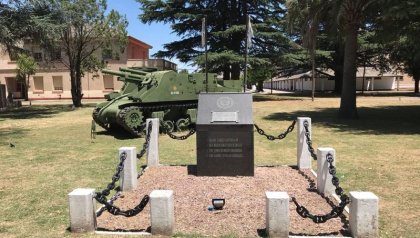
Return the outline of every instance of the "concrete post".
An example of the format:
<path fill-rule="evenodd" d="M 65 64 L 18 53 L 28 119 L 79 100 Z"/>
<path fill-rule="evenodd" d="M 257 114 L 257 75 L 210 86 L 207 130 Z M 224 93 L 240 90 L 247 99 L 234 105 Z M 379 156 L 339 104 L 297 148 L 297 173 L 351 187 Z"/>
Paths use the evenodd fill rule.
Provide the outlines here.
<path fill-rule="evenodd" d="M 307 117 L 298 117 L 297 120 L 297 165 L 299 169 L 310 169 L 312 168 L 311 163 L 311 159 L 312 161 L 311 155 L 308 149 L 307 140 L 305 134 L 304 122 L 308 120 L 308 129 L 311 135 L 311 118 Z"/>
<path fill-rule="evenodd" d="M 174 211 L 173 190 L 154 190 L 150 195 L 150 203 L 151 231 L 153 235 L 165 235 L 169 236 L 172 235 L 174 227 Z"/>
<path fill-rule="evenodd" d="M 137 156 L 136 147 L 120 147 L 122 148 L 119 148 L 118 156 L 118 160 L 123 152 L 124 152 L 128 155 L 127 156 L 124 162 L 124 168 L 121 175 L 122 180 L 121 181 L 121 187 L 122 191 L 130 191 L 134 190 L 137 186 Z"/>
<path fill-rule="evenodd" d="M 379 200 L 377 196 L 371 192 L 354 192 L 354 191 L 350 193 L 351 204 L 350 202 L 349 217 L 350 229 L 353 236 L 358 238 L 363 237 L 379 237 L 378 227 L 378 206 Z"/>
<path fill-rule="evenodd" d="M 159 165 L 159 148 L 158 144 L 159 128 L 159 119 L 157 118 L 149 118 L 151 119 L 146 119 L 146 125 L 149 125 L 149 121 L 153 122 L 152 123 L 152 130 L 151 132 L 149 145 L 146 153 L 147 159 L 147 166 L 150 167 L 154 167 Z"/>
<path fill-rule="evenodd" d="M 93 199 L 95 189 L 79 188 L 74 190 L 68 194 L 69 203 L 70 221 L 70 228 L 71 232 L 78 232 L 78 233 L 94 231 L 96 228 L 96 214 L 95 212 L 96 208 L 96 204 Z"/>
<path fill-rule="evenodd" d="M 331 181 L 332 177 L 333 176 L 329 174 L 329 164 L 326 160 L 326 157 L 328 153 L 332 154 L 334 159 L 333 161 L 333 165 L 335 166 L 336 160 L 336 154 L 334 149 L 332 148 L 318 148 L 317 153 L 317 188 L 318 192 L 319 192 L 326 195 L 329 194 L 335 194 L 335 188 Z"/>
<path fill-rule="evenodd" d="M 269 236 L 274 237 L 289 237 L 289 195 L 285 192 L 266 192 L 266 231 Z"/>

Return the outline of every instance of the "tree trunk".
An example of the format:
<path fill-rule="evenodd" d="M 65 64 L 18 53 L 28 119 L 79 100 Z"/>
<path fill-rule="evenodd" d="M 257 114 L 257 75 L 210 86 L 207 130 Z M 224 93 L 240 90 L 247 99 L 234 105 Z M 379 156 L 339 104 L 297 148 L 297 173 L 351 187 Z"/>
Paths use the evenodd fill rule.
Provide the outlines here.
<path fill-rule="evenodd" d="M 348 119 L 354 119 L 358 118 L 356 103 L 356 63 L 357 41 L 357 34 L 358 24 L 352 23 L 347 24 L 345 31 L 345 43 L 344 56 L 343 79 L 343 83 L 339 113 L 339 118 Z"/>
<path fill-rule="evenodd" d="M 420 77 L 420 73 L 418 74 L 413 75 L 414 83 L 415 81 L 414 89 L 414 93 L 419 94 L 419 85 Z"/>
<path fill-rule="evenodd" d="M 231 79 L 234 80 L 239 80 L 240 78 L 240 65 L 238 64 L 232 64 L 231 73 Z"/>
<path fill-rule="evenodd" d="M 344 60 L 343 51 L 343 47 L 341 41 L 341 39 L 338 39 L 337 45 L 335 49 L 335 54 L 333 58 L 334 60 L 334 64 L 332 68 L 333 68 L 334 72 L 334 76 L 335 86 L 334 91 L 341 94 L 342 89 L 343 71 L 343 58 Z"/>
<path fill-rule="evenodd" d="M 29 74 L 27 77 L 27 81 L 26 79 L 23 80 L 24 92 L 24 97 L 25 101 L 28 101 L 29 99 L 28 94 L 29 86 L 28 88 L 29 84 L 29 76 L 30 78 Z"/>
<path fill-rule="evenodd" d="M 223 70 L 223 80 L 230 80 L 230 66 L 228 65 L 226 65 Z"/>
<path fill-rule="evenodd" d="M 70 69 L 71 83 L 71 90 L 73 105 L 75 107 L 80 107 L 82 106 L 81 99 L 82 101 L 81 86 L 81 79 L 80 66 L 76 66 L 75 68 Z"/>
<path fill-rule="evenodd" d="M 257 82 L 257 87 L 256 88 L 257 92 L 263 92 L 264 90 L 263 89 L 263 85 L 264 81 L 260 81 L 262 80 L 258 81 Z"/>

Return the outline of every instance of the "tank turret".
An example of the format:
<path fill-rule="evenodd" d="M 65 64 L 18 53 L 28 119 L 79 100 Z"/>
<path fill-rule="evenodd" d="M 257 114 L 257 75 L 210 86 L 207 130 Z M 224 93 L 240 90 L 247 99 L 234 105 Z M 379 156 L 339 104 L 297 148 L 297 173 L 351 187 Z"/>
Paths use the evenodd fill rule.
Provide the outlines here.
<path fill-rule="evenodd" d="M 144 132 L 146 118 L 158 118 L 171 130 L 184 130 L 196 123 L 198 93 L 206 91 L 206 82 L 204 73 L 187 74 L 188 73 L 177 73 L 173 71 L 162 71 L 148 72 L 138 69 L 122 68 L 118 71 L 102 70 L 103 73 L 118 76 L 118 80 L 123 81 L 124 84 L 120 92 L 106 95 L 107 101 L 98 104 L 93 113 L 93 118 L 98 125 L 108 130 L 114 128 L 121 128 L 130 133 L 137 136 Z M 241 92 L 242 85 L 240 80 L 231 80 L 223 82 L 218 82 L 215 74 L 208 74 L 208 92 Z"/>

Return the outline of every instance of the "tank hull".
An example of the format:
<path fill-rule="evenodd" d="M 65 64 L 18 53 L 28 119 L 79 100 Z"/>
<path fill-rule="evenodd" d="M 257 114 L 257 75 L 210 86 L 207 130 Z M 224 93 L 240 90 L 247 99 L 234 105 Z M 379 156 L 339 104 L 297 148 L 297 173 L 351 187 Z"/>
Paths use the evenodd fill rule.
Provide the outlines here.
<path fill-rule="evenodd" d="M 194 125 L 196 121 L 198 94 L 202 92 L 240 92 L 243 86 L 239 80 L 232 80 L 229 82 L 217 81 L 215 74 L 208 74 L 208 85 L 206 86 L 205 74 L 195 74 L 177 73 L 173 71 L 140 72 L 136 75 L 136 70 L 121 70 L 121 72 L 109 71 L 105 72 L 119 76 L 119 80 L 124 81 L 124 85 L 120 92 L 105 96 L 106 102 L 99 103 L 93 112 L 93 118 L 97 124 L 107 130 L 118 127 L 136 136 L 141 135 L 144 131 L 146 118 L 157 118 L 169 128 L 173 130 L 182 130 Z"/>

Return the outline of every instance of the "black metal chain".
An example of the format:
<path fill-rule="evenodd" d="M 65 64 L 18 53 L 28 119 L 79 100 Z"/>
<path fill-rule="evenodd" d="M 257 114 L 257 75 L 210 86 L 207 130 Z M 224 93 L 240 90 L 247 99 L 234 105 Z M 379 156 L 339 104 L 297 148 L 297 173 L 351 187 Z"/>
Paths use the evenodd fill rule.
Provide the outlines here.
<path fill-rule="evenodd" d="M 315 160 L 317 160 L 317 155 L 316 155 L 312 146 L 312 142 L 311 137 L 309 130 L 309 123 L 306 119 L 303 123 L 303 124 L 305 131 L 306 142 L 308 146 L 308 149 L 310 153 L 312 158 Z"/>
<path fill-rule="evenodd" d="M 103 192 L 97 192 L 95 196 L 96 200 L 98 200 L 98 202 L 100 202 L 98 199 L 107 201 L 106 200 L 106 197 L 111 193 L 109 192 L 115 188 L 115 183 L 119 180 L 124 167 L 124 161 L 126 160 L 127 156 L 126 152 L 122 152 L 120 156 L 120 161 L 118 165 L 117 166 L 115 174 L 112 176 L 112 180 L 111 183 L 108 184 L 106 188 L 101 191 Z"/>
<path fill-rule="evenodd" d="M 126 152 L 122 152 L 120 156 L 120 161 L 116 169 L 116 173 L 113 175 L 111 183 L 108 184 L 107 187 L 100 192 L 96 192 L 94 198 L 100 203 L 104 205 L 106 210 L 114 215 L 120 215 L 128 217 L 134 216 L 141 212 L 147 204 L 149 200 L 149 196 L 145 195 L 138 205 L 132 209 L 124 211 L 117 207 L 113 205 L 113 201 L 117 199 L 115 196 L 114 200 L 111 199 L 109 203 L 106 198 L 110 193 L 110 191 L 114 189 L 116 182 L 120 179 L 121 173 L 124 168 L 124 161 L 126 160 L 127 156 Z"/>
<path fill-rule="evenodd" d="M 138 179 L 144 174 L 147 167 L 142 167 L 140 171 L 137 176 L 137 180 Z"/>
<path fill-rule="evenodd" d="M 169 136 L 170 138 L 178 140 L 185 140 L 187 139 L 196 132 L 195 127 L 191 127 L 188 133 L 185 135 L 178 136 L 172 133 L 167 126 L 163 121 L 160 121 L 160 123 L 162 126 L 163 132 Z"/>
<path fill-rule="evenodd" d="M 117 191 L 108 201 L 109 204 L 113 205 L 114 202 L 121 196 L 121 192 L 119 191 Z M 106 207 L 107 206 L 103 206 L 96 212 L 96 216 L 98 217 L 101 216 L 104 211 L 107 210 Z"/>
<path fill-rule="evenodd" d="M 277 136 L 270 135 L 266 134 L 264 130 L 257 126 L 257 124 L 254 124 L 255 127 L 257 131 L 260 135 L 266 136 L 268 140 L 274 140 L 278 139 L 279 140 L 284 139 L 287 135 L 289 133 L 293 131 L 294 129 L 295 123 L 296 125 L 296 120 L 293 120 L 292 124 L 290 125 L 284 133 L 281 133 Z"/>
<path fill-rule="evenodd" d="M 147 126 L 147 135 L 144 143 L 143 146 L 142 150 L 138 153 L 137 154 L 137 159 L 139 159 L 146 153 L 148 146 L 149 148 L 151 134 L 152 130 L 152 125 L 153 125 L 152 121 L 149 121 L 148 125 Z"/>
<path fill-rule="evenodd" d="M 298 203 L 295 197 L 292 197 L 292 200 L 296 206 L 296 210 L 299 215 L 304 218 L 309 218 L 315 223 L 324 223 L 329 220 L 336 217 L 340 216 L 343 212 L 346 205 L 350 203 L 349 196 L 345 195 L 343 189 L 339 185 L 339 180 L 336 174 L 336 169 L 333 164 L 334 158 L 329 152 L 326 156 L 326 160 L 328 163 L 329 170 L 329 174 L 332 175 L 332 184 L 336 187 L 335 192 L 340 198 L 340 202 L 338 206 L 334 205 L 331 211 L 324 215 L 315 215 L 311 214 L 307 208 L 299 204 Z"/>
<path fill-rule="evenodd" d="M 100 201 L 97 199 L 101 204 L 103 204 L 108 212 L 114 215 L 119 215 L 127 217 L 131 217 L 136 215 L 143 211 L 145 207 L 148 203 L 150 199 L 151 198 L 147 195 L 145 195 L 139 203 L 138 205 L 131 209 L 125 211 L 109 203 L 105 200 L 106 201 Z"/>

